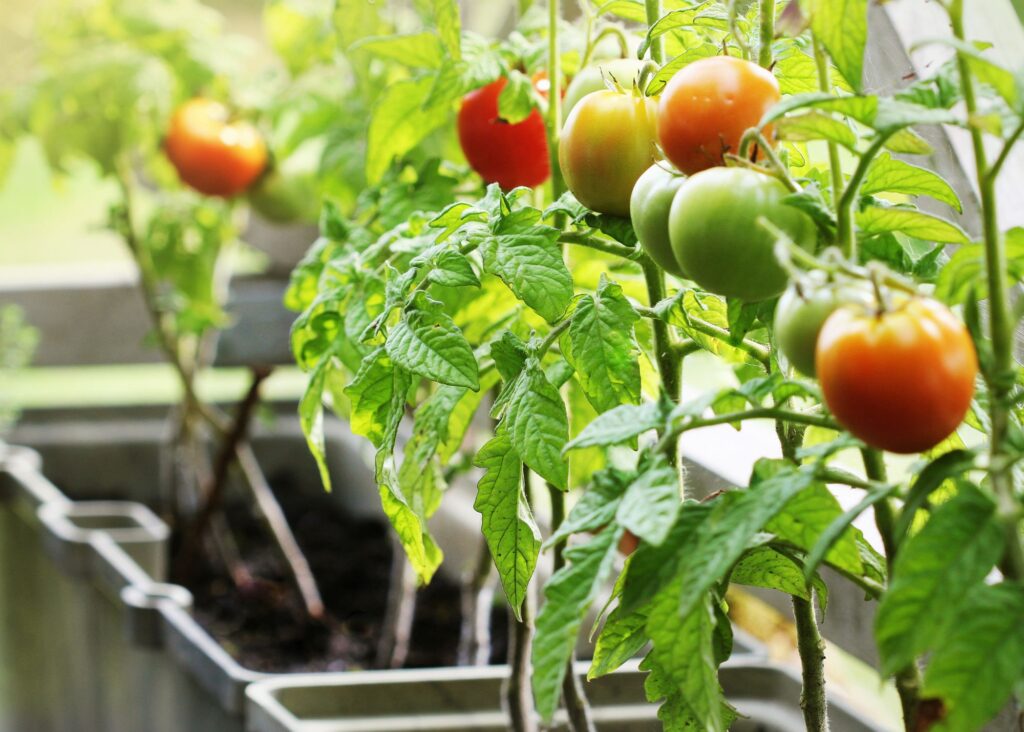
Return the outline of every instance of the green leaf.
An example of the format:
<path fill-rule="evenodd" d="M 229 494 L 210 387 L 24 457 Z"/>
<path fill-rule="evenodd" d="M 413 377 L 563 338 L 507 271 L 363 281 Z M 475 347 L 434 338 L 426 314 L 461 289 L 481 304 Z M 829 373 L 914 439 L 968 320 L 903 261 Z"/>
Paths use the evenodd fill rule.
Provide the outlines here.
<path fill-rule="evenodd" d="M 802 7 L 811 20 L 812 31 L 825 47 L 843 76 L 854 90 L 860 90 L 862 82 L 864 53 L 868 35 L 868 0 L 802 0 Z"/>
<path fill-rule="evenodd" d="M 609 528 L 585 544 L 568 548 L 564 555 L 568 564 L 553 575 L 544 588 L 545 603 L 538 614 L 532 652 L 533 675 L 532 682 L 537 710 L 545 720 L 549 720 L 557 709 L 567 663 L 571 657 L 582 622 L 587 610 L 596 598 L 612 569 L 622 531 Z"/>
<path fill-rule="evenodd" d="M 380 481 L 379 491 L 384 512 L 397 533 L 404 550 L 421 583 L 428 584 L 443 559 L 443 554 L 427 530 L 425 521 L 406 501 L 397 485 L 397 481 L 392 469 L 385 467 L 379 467 Z M 381 466 L 382 456 L 378 454 L 378 465 Z"/>
<path fill-rule="evenodd" d="M 393 443 L 395 430 L 405 407 L 405 397 L 411 383 L 408 371 L 396 365 L 386 353 L 384 347 L 379 347 L 365 357 L 359 370 L 344 391 L 351 401 L 350 421 L 353 432 L 366 437 L 377 447 Z"/>
<path fill-rule="evenodd" d="M 587 676 L 588 680 L 609 674 L 617 669 L 624 663 L 635 656 L 647 642 L 646 624 L 648 616 L 646 611 L 623 612 L 621 606 L 617 606 L 608 617 L 596 641 L 593 659 Z"/>
<path fill-rule="evenodd" d="M 965 303 L 972 288 L 979 299 L 986 299 L 988 295 L 988 286 L 985 274 L 985 257 L 983 244 L 971 244 L 958 248 L 940 272 L 936 284 L 935 297 L 951 305 L 956 305 Z M 1016 227 L 1004 233 L 1008 267 L 1006 283 L 1010 286 L 1024 278 L 1024 229 Z"/>
<path fill-rule="evenodd" d="M 875 626 L 875 631 L 884 673 L 892 674 L 910 663 L 926 650 L 939 646 L 965 600 L 977 590 L 1003 551 L 1004 535 L 995 519 L 996 505 L 978 490 L 964 485 L 956 497 L 938 508 L 921 531 L 902 545 L 896 559 L 890 584 L 879 605 Z"/>
<path fill-rule="evenodd" d="M 730 327 L 727 302 L 720 297 L 687 289 L 681 291 L 671 300 L 666 301 L 668 322 L 681 330 L 705 350 L 721 357 L 730 363 L 757 363 L 747 352 L 730 344 L 728 335 Z M 698 321 L 723 330 L 723 337 L 712 336 L 697 327 Z"/>
<path fill-rule="evenodd" d="M 456 0 L 432 0 L 434 20 L 437 35 L 440 39 L 446 55 L 457 62 L 461 57 L 461 45 L 460 41 L 461 29 L 461 24 L 459 12 L 459 6 Z"/>
<path fill-rule="evenodd" d="M 928 155 L 934 152 L 933 147 L 923 138 L 911 129 L 901 129 L 891 136 L 885 143 L 885 148 L 893 152 L 900 154 Z"/>
<path fill-rule="evenodd" d="M 501 430 L 481 448 L 474 463 L 486 471 L 478 483 L 478 491 L 474 507 L 482 515 L 482 529 L 510 605 L 517 619 L 521 619 L 521 610 L 530 580 L 534 573 L 540 548 L 540 535 L 524 491 L 522 463 L 505 432 Z"/>
<path fill-rule="evenodd" d="M 678 473 L 663 456 L 658 455 L 636 479 L 632 481 L 623 498 L 616 515 L 617 523 L 630 531 L 644 541 L 659 545 L 664 542 L 674 524 L 682 502 Z"/>
<path fill-rule="evenodd" d="M 490 354 L 501 377 L 506 382 L 512 382 L 523 369 L 529 354 L 526 344 L 516 335 L 511 331 L 507 330 L 502 333 L 500 338 L 492 343 L 490 347 Z"/>
<path fill-rule="evenodd" d="M 931 728 L 937 732 L 972 732 L 979 729 L 1000 710 L 1024 675 L 1024 590 L 1020 584 L 1006 582 L 993 586 L 981 586 L 973 590 L 961 605 L 961 611 L 937 646 L 926 671 L 922 691 L 922 698 L 938 698 L 944 702 L 946 717 Z"/>
<path fill-rule="evenodd" d="M 773 71 L 779 83 L 780 91 L 783 95 L 789 95 L 818 92 L 820 90 L 817 67 L 815 59 L 795 46 L 791 51 L 777 57 Z M 833 87 L 848 92 L 852 91 L 849 85 L 836 69 L 830 67 L 830 75 Z"/>
<path fill-rule="evenodd" d="M 429 280 L 440 285 L 456 287 L 461 286 L 469 286 L 480 287 L 480 282 L 468 258 L 464 255 L 452 250 L 445 250 L 435 259 L 434 263 L 427 276 Z"/>
<path fill-rule="evenodd" d="M 512 291 L 515 295 L 550 323 L 556 322 L 566 310 L 573 296 L 573 281 L 562 257 L 562 251 L 557 242 L 559 232 L 552 227 L 535 224 L 540 215 L 536 210 L 522 209 L 501 218 L 494 231 L 495 236 L 487 238 L 481 246 L 485 271 L 498 276 Z"/>
<path fill-rule="evenodd" d="M 654 402 L 645 402 L 639 405 L 621 405 L 600 415 L 592 422 L 574 439 L 564 446 L 563 452 L 585 447 L 612 445 L 630 441 L 646 431 L 662 426 L 665 419 L 661 406 Z"/>
<path fill-rule="evenodd" d="M 354 43 L 349 51 L 363 50 L 376 57 L 397 61 L 409 67 L 435 69 L 440 66 L 444 58 L 444 52 L 439 36 L 433 32 L 425 31 L 420 33 L 386 36 L 367 37 Z"/>
<path fill-rule="evenodd" d="M 608 525 L 615 516 L 624 494 L 631 481 L 632 475 L 614 468 L 608 468 L 595 474 L 590 484 L 562 522 L 544 544 L 545 549 L 567 539 L 572 534 L 587 531 L 596 531 Z"/>
<path fill-rule="evenodd" d="M 813 484 L 813 476 L 807 472 L 785 467 L 770 477 L 753 483 L 747 490 L 739 491 L 736 500 L 716 501 L 712 515 L 700 526 L 696 545 L 688 557 L 682 571 L 683 585 L 678 611 L 684 615 L 689 613 L 706 593 L 742 555 L 751 539 L 776 515 L 781 512 L 791 498 Z M 755 481 L 759 469 L 763 470 L 775 464 L 762 459 L 755 468 Z"/>
<path fill-rule="evenodd" d="M 717 677 L 717 663 L 714 646 L 715 619 L 709 593 L 702 594 L 681 618 L 678 598 L 685 580 L 683 575 L 679 575 L 659 592 L 648 611 L 647 632 L 654 646 L 639 668 L 650 673 L 645 681 L 646 696 L 650 702 L 664 701 L 657 714 L 667 730 L 699 729 L 713 732 L 726 731 L 734 717 L 731 708 L 727 706 Z"/>
<path fill-rule="evenodd" d="M 604 412 L 624 403 L 637 404 L 640 400 L 639 349 L 634 338 L 633 327 L 639 317 L 623 294 L 619 285 L 606 279 L 602 273 L 597 291 L 592 295 L 583 295 L 573 313 L 568 333 L 567 358 L 576 370 L 581 386 L 591 403 L 598 412 Z"/>
<path fill-rule="evenodd" d="M 848 125 L 830 116 L 814 110 L 803 114 L 785 117 L 776 123 L 776 131 L 781 139 L 796 142 L 804 142 L 814 140 L 824 140 L 834 142 L 852 151 L 857 147 L 857 136 Z"/>
<path fill-rule="evenodd" d="M 670 32 L 685 28 L 699 26 L 723 29 L 728 27 L 727 19 L 710 11 L 714 3 L 709 1 L 691 6 L 668 11 L 657 20 L 650 28 L 644 40 L 638 49 L 638 57 L 642 57 L 646 52 L 652 41 Z"/>
<path fill-rule="evenodd" d="M 794 559 L 766 546 L 761 546 L 750 550 L 739 560 L 733 569 L 729 579 L 733 583 L 776 590 L 806 600 L 811 600 L 811 594 L 802 569 Z"/>
<path fill-rule="evenodd" d="M 647 96 L 654 96 L 660 93 L 672 77 L 681 69 L 698 60 L 718 55 L 722 49 L 711 43 L 705 43 L 688 49 L 662 66 L 649 82 L 646 91 Z"/>
<path fill-rule="evenodd" d="M 421 292 L 416 295 L 410 308 L 406 309 L 401 320 L 389 331 L 386 346 L 387 353 L 396 364 L 412 372 L 441 383 L 479 389 L 479 379 L 477 361 L 469 344 L 461 332 L 439 303 L 431 301 Z"/>
<path fill-rule="evenodd" d="M 792 497 L 783 510 L 766 525 L 765 530 L 806 551 L 812 549 L 824 533 L 842 513 L 842 508 L 826 485 L 815 483 Z M 853 531 L 846 531 L 836 538 L 826 555 L 826 561 L 844 571 L 857 576 L 864 573 Z"/>
<path fill-rule="evenodd" d="M 930 495 L 950 479 L 957 478 L 976 466 L 977 456 L 975 452 L 964 449 L 956 449 L 943 454 L 926 465 L 920 472 L 905 499 L 893 533 L 895 543 L 898 547 L 909 533 L 916 516 L 916 512 L 924 506 Z"/>
<path fill-rule="evenodd" d="M 557 389 L 549 382 L 540 365 L 535 359 L 530 359 L 514 384 L 504 421 L 513 445 L 526 464 L 540 476 L 562 490 L 568 489 L 568 467 L 561 455 L 561 450 L 568 438 L 568 419 L 564 403 Z"/>
<path fill-rule="evenodd" d="M 805 578 L 809 579 L 825 559 L 826 555 L 833 551 L 834 545 L 845 537 L 852 536 L 857 557 L 857 563 L 862 564 L 859 549 L 856 544 L 856 535 L 852 534 L 849 530 L 853 523 L 863 512 L 876 503 L 887 498 L 899 488 L 894 484 L 883 489 L 877 490 L 867 495 L 856 505 L 833 520 L 821 534 L 806 556 L 804 563 L 804 570 Z"/>
<path fill-rule="evenodd" d="M 951 186 L 939 175 L 925 168 L 919 167 L 891 157 L 888 153 L 882 153 L 872 162 L 861 186 L 860 193 L 864 195 L 883 192 L 892 192 L 918 196 L 927 195 L 954 208 L 958 213 L 962 212 L 962 206 L 959 198 Z"/>
<path fill-rule="evenodd" d="M 299 404 L 300 423 L 309 449 L 316 462 L 324 488 L 329 492 L 331 488 L 331 481 L 326 458 L 326 449 L 323 428 L 323 393 L 328 366 L 326 362 L 321 362 L 310 375 L 306 388 Z"/>
<path fill-rule="evenodd" d="M 862 234 L 871 235 L 897 231 L 919 239 L 947 243 L 965 243 L 969 241 L 967 234 L 958 225 L 933 215 L 915 209 L 892 207 L 871 206 L 855 214 L 856 223 Z"/>
<path fill-rule="evenodd" d="M 444 106 L 424 107 L 425 102 L 433 86 L 433 77 L 427 76 L 416 79 L 404 79 L 392 82 L 381 93 L 374 108 L 367 135 L 366 176 L 369 184 L 378 183 L 394 159 L 405 154 L 414 148 L 434 130 L 449 120 L 450 110 Z"/>
<path fill-rule="evenodd" d="M 517 124 L 526 119 L 536 107 L 533 89 L 533 84 L 530 78 L 521 72 L 514 70 L 508 74 L 506 84 L 502 89 L 498 99 L 498 117 L 509 124 Z"/>

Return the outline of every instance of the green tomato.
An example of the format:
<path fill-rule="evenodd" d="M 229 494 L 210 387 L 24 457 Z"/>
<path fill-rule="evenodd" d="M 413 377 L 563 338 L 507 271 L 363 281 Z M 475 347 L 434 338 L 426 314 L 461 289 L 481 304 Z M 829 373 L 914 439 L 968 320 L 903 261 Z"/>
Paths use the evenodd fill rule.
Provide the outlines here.
<path fill-rule="evenodd" d="M 839 307 L 854 303 L 870 306 L 874 299 L 870 284 L 862 281 L 844 281 L 831 284 L 823 272 L 811 272 L 807 278 L 799 283 L 791 283 L 781 297 L 776 307 L 774 322 L 775 337 L 778 347 L 796 369 L 808 376 L 816 376 L 815 361 L 815 351 L 819 334 L 826 319 Z"/>
<path fill-rule="evenodd" d="M 680 266 L 688 277 L 710 292 L 751 302 L 775 297 L 785 289 L 788 277 L 774 256 L 775 238 L 756 222 L 761 215 L 791 237 L 800 246 L 813 251 L 816 241 L 816 230 L 813 222 L 806 214 L 781 202 L 789 192 L 777 179 L 750 169 L 717 167 L 695 173 L 678 191 L 672 203 L 669 221 L 671 245 Z"/>
<path fill-rule="evenodd" d="M 601 61 L 594 65 L 588 66 L 580 70 L 568 85 L 563 98 L 563 119 L 567 119 L 569 113 L 582 98 L 592 92 L 607 89 L 605 79 L 602 75 L 613 77 L 622 87 L 628 91 L 637 75 L 646 62 L 635 59 L 621 58 Z"/>
<path fill-rule="evenodd" d="M 685 276 L 675 257 L 669 237 L 669 213 L 675 195 L 687 178 L 675 171 L 666 163 L 656 163 L 646 170 L 637 181 L 633 188 L 630 200 L 630 213 L 632 224 L 641 245 L 654 262 L 667 272 L 678 277 Z"/>
<path fill-rule="evenodd" d="M 248 193 L 249 202 L 255 210 L 268 220 L 277 223 L 289 223 L 299 221 L 316 221 L 320 210 L 322 192 L 319 180 L 319 165 L 324 141 L 315 139 L 304 143 L 286 158 L 274 165 Z"/>

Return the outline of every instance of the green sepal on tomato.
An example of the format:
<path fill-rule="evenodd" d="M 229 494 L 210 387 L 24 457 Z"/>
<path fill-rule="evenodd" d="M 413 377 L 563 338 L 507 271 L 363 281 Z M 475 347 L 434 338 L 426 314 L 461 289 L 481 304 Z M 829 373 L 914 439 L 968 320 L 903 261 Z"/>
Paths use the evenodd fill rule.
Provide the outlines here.
<path fill-rule="evenodd" d="M 544 120 L 536 108 L 522 121 L 511 124 L 499 116 L 498 99 L 508 80 L 503 77 L 466 95 L 463 99 L 458 116 L 458 135 L 462 150 L 471 167 L 488 183 L 497 183 L 502 189 L 509 190 L 518 186 L 537 187 L 550 177 L 549 151 Z"/>
<path fill-rule="evenodd" d="M 704 289 L 723 296 L 753 302 L 777 296 L 785 289 L 788 278 L 774 255 L 775 237 L 757 222 L 763 217 L 789 236 L 796 244 L 811 251 L 816 247 L 817 233 L 814 223 L 806 214 L 782 201 L 789 194 L 784 185 L 775 178 L 747 168 L 716 167 L 692 175 L 676 194 L 669 214 L 669 227 L 671 246 L 681 270 Z"/>
<path fill-rule="evenodd" d="M 630 216 L 634 230 L 641 245 L 650 258 L 665 271 L 678 277 L 685 277 L 672 249 L 669 232 L 669 215 L 673 200 L 680 187 L 684 185 L 686 178 L 667 163 L 660 162 L 654 164 L 643 173 L 634 185 L 630 200 Z"/>
<path fill-rule="evenodd" d="M 582 204 L 596 212 L 625 217 L 630 215 L 630 199 L 634 185 L 639 178 L 657 158 L 656 135 L 656 100 L 642 95 L 609 90 L 591 92 L 581 99 L 566 120 L 559 141 L 559 163 L 567 187 Z"/>
<path fill-rule="evenodd" d="M 647 62 L 630 58 L 609 59 L 583 68 L 575 75 L 566 89 L 563 101 L 563 114 L 565 120 L 582 98 L 593 92 L 607 89 L 609 80 L 616 83 L 626 90 L 631 89 L 634 82 Z"/>
<path fill-rule="evenodd" d="M 815 353 L 818 336 L 825 321 L 838 308 L 848 304 L 870 305 L 874 298 L 870 283 L 865 280 L 851 280 L 831 281 L 823 271 L 809 272 L 801 282 L 792 282 L 780 298 L 775 310 L 774 321 L 775 338 L 779 349 L 796 369 L 807 376 L 816 376 Z"/>

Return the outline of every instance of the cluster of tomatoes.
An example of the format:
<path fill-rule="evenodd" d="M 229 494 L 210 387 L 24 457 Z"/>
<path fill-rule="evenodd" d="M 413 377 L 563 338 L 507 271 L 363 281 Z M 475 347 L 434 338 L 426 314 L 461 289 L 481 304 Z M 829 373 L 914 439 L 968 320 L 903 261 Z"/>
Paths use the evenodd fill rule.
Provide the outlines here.
<path fill-rule="evenodd" d="M 726 154 L 738 152 L 742 138 L 780 98 L 778 83 L 769 71 L 742 59 L 722 56 L 696 61 L 675 74 L 659 98 L 643 96 L 635 82 L 642 62 L 622 59 L 584 70 L 570 83 L 565 96 L 566 120 L 559 138 L 558 161 L 567 186 L 582 204 L 599 213 L 629 217 L 645 253 L 667 272 L 726 297 L 754 303 L 781 295 L 773 322 L 777 346 L 797 370 L 819 379 L 826 403 L 839 423 L 871 446 L 899 453 L 915 453 L 934 447 L 958 427 L 970 407 L 978 365 L 967 328 L 945 306 L 929 298 L 900 292 L 887 293 L 865 280 L 814 272 L 793 284 L 775 256 L 776 235 L 758 223 L 762 217 L 804 249 L 816 249 L 817 228 L 807 215 L 782 201 L 789 192 L 778 179 L 747 167 L 726 167 Z M 506 81 L 502 79 L 466 97 L 459 116 L 459 137 L 469 164 L 487 180 L 506 187 L 541 185 L 550 174 L 544 124 L 537 110 L 521 123 L 507 124 L 498 116 L 498 98 Z M 605 77 L 615 79 L 618 89 L 606 89 Z M 771 127 L 761 131 L 770 140 Z"/>

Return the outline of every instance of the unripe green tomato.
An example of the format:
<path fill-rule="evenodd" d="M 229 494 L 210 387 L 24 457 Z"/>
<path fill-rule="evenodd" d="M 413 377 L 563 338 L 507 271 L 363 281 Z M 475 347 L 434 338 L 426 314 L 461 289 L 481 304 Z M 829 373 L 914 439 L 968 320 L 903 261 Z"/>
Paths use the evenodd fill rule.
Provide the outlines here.
<path fill-rule="evenodd" d="M 873 294 L 869 283 L 846 280 L 838 283 L 830 283 L 823 272 L 812 272 L 807 279 L 798 284 L 792 282 L 781 297 L 776 307 L 774 322 L 775 337 L 778 347 L 794 367 L 807 376 L 815 376 L 815 350 L 819 334 L 825 321 L 835 310 L 844 305 L 856 303 L 870 305 L 873 299 Z"/>
<path fill-rule="evenodd" d="M 567 119 L 570 112 L 583 97 L 592 92 L 607 89 L 605 77 L 612 77 L 627 91 L 631 88 L 634 81 L 646 62 L 635 59 L 625 58 L 602 60 L 596 64 L 581 69 L 573 78 L 566 89 L 563 99 L 563 119 Z"/>
<path fill-rule="evenodd" d="M 675 257 L 669 237 L 669 215 L 674 196 L 687 179 L 666 163 L 655 163 L 642 174 L 634 186 L 630 201 L 630 215 L 633 227 L 641 245 L 654 262 L 667 272 L 680 277 L 685 276 Z"/>
<path fill-rule="evenodd" d="M 323 145 L 322 140 L 310 140 L 302 145 L 286 158 L 276 163 L 248 193 L 249 202 L 257 212 L 270 221 L 278 223 L 289 223 L 299 221 L 316 221 L 319 214 L 321 201 L 321 189 L 318 174 Z"/>
<path fill-rule="evenodd" d="M 656 159 L 656 123 L 657 99 L 607 90 L 593 92 L 582 99 L 569 116 L 562 130 L 559 142 L 559 163 L 567 187 L 583 205 L 596 212 L 625 217 L 629 215 L 632 189 L 638 178 Z"/>
<path fill-rule="evenodd" d="M 787 276 L 774 256 L 775 237 L 756 222 L 762 216 L 784 232 L 799 246 L 813 251 L 816 241 L 816 230 L 813 222 L 806 214 L 781 202 L 789 193 L 781 181 L 762 173 L 744 168 L 715 167 L 693 174 L 675 195 L 670 212 L 669 227 L 672 248 L 680 266 L 688 277 L 710 292 L 750 302 L 771 298 L 782 293 L 787 283 Z"/>

